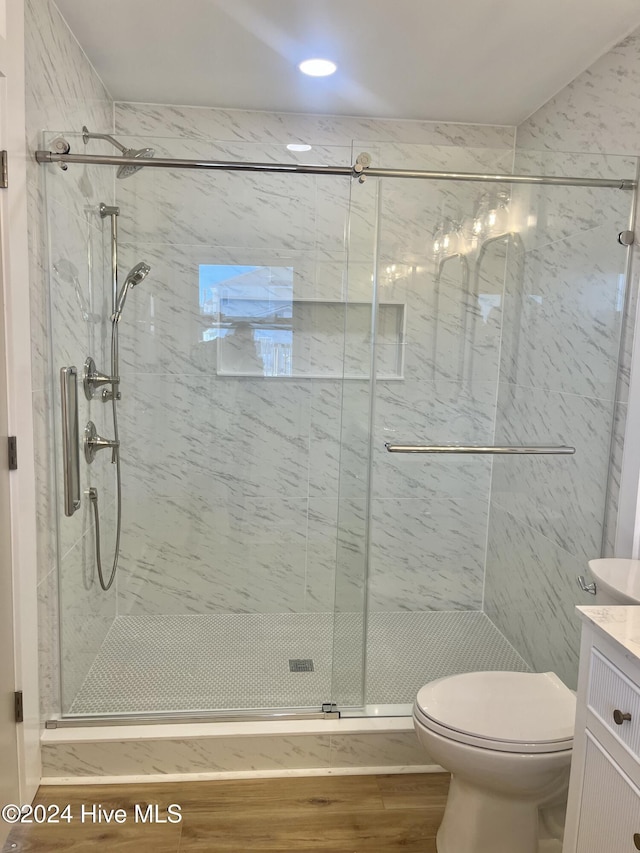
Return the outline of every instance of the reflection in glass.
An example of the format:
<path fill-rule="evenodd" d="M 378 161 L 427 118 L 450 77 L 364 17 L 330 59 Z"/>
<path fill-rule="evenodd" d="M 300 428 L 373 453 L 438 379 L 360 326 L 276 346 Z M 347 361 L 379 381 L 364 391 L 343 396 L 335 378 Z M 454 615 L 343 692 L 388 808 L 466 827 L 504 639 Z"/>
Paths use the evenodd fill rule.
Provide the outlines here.
<path fill-rule="evenodd" d="M 293 320 L 293 267 L 284 267 L 201 264 L 199 270 L 200 314 L 212 322 L 202 333 L 202 342 L 218 340 L 218 370 L 219 374 L 259 376 L 287 376 L 292 374 Z"/>

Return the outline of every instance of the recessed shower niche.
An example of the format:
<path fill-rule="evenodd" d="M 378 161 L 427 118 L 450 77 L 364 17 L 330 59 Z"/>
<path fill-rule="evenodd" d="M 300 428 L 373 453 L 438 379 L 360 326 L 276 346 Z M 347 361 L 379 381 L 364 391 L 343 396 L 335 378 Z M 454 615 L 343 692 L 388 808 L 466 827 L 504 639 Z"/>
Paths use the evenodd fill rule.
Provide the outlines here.
<path fill-rule="evenodd" d="M 371 340 L 371 304 L 312 301 L 272 303 L 273 315 L 256 318 L 253 310 L 256 304 L 253 300 L 243 300 L 247 317 L 221 322 L 220 328 L 228 333 L 217 338 L 217 375 L 222 376 L 256 376 L 363 379 L 368 378 Z M 401 304 L 380 304 L 378 308 L 377 339 L 383 346 L 377 364 L 377 375 L 381 380 L 403 379 L 403 339 L 405 306 Z M 345 356 L 345 335 L 347 339 L 347 352 Z"/>

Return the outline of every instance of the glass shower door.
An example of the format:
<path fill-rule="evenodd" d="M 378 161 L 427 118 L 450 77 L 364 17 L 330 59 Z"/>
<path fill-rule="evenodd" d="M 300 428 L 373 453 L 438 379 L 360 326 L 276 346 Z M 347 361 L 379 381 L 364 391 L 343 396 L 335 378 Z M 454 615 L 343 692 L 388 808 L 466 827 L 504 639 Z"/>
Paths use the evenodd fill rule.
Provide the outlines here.
<path fill-rule="evenodd" d="M 48 213 L 51 239 L 54 366 L 81 365 L 88 354 L 106 371 L 111 323 L 108 240 L 98 207 L 101 200 L 118 205 L 119 282 L 141 260 L 152 268 L 144 282 L 129 293 L 120 323 L 120 433 L 123 485 L 121 552 L 116 582 L 108 593 L 97 587 L 95 572 L 95 532 L 86 499 L 74 519 L 59 517 L 63 712 L 67 716 L 296 712 L 317 713 L 332 700 L 333 638 L 339 503 L 338 498 L 343 389 L 367 382 L 370 369 L 371 273 L 365 294 L 347 305 L 346 242 L 349 208 L 349 180 L 341 177 L 220 172 L 192 173 L 145 169 L 115 184 L 115 197 L 102 184 L 114 174 L 106 167 L 70 167 L 66 174 L 52 168 L 48 175 Z M 295 155 L 278 146 L 123 137 L 128 147 L 154 147 L 157 156 L 200 157 L 257 162 L 312 156 L 314 162 L 350 164 L 351 150 L 315 146 L 311 155 Z M 92 465 L 82 465 L 83 489 L 95 484 L 100 494 L 103 554 L 108 561 L 113 553 L 114 488 L 110 458 L 101 453 Z M 109 437 L 113 428 L 102 400 L 83 401 L 81 428 L 90 416 Z M 81 617 L 94 610 L 101 618 L 83 622 Z"/>
<path fill-rule="evenodd" d="M 381 178 L 378 198 L 376 284 L 377 316 L 374 391 L 369 420 L 372 443 L 367 522 L 364 700 L 366 714 L 408 714 L 418 687 L 438 677 L 474 670 L 554 670 L 573 687 L 577 660 L 577 623 L 572 612 L 581 599 L 575 579 L 591 556 L 599 556 L 607 511 L 612 426 L 617 411 L 620 344 L 624 321 L 627 250 L 618 243 L 617 234 L 628 227 L 632 196 L 620 189 L 519 185 Z M 512 151 L 405 146 L 401 162 L 408 168 L 511 173 Z M 515 166 L 518 173 L 634 178 L 636 162 L 625 159 L 521 153 Z M 540 446 L 575 447 L 575 454 L 511 455 L 389 452 L 386 445 Z M 387 367 L 398 344 L 384 315 L 392 303 L 402 312 L 401 371 L 391 376 Z M 400 146 L 379 147 L 375 164 L 396 165 Z"/>

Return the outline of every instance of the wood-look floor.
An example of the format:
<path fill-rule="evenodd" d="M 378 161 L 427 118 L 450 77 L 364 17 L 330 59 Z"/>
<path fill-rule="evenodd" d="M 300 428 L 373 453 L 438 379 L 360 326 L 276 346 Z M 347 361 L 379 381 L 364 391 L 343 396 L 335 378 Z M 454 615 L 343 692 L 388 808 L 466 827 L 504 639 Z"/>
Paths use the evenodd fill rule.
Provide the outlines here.
<path fill-rule="evenodd" d="M 41 787 L 34 803 L 64 805 L 69 803 L 74 820 L 52 825 L 14 826 L 2 853 L 83 853 L 103 848 L 104 853 L 241 853 L 245 851 L 267 851 L 271 853 L 418 853 L 436 853 L 435 837 L 444 809 L 449 782 L 446 774 L 313 777 L 130 785 Z M 152 824 L 134 823 L 135 804 L 140 804 L 145 812 L 147 804 L 159 805 L 159 815 L 166 818 L 166 806 L 179 803 L 183 818 L 180 823 Z M 126 824 L 80 822 L 81 804 L 88 808 L 97 803 L 105 810 L 124 808 L 128 814 Z"/>

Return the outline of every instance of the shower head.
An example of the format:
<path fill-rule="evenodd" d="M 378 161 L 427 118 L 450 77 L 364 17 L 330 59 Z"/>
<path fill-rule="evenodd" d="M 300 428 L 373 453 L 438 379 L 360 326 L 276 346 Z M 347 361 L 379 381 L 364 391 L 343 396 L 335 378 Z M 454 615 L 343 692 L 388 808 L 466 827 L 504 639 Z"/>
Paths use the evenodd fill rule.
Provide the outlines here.
<path fill-rule="evenodd" d="M 145 262 L 140 262 L 130 270 L 121 289 L 112 319 L 113 323 L 118 323 L 120 319 L 126 300 L 129 290 L 135 287 L 143 281 L 150 271 L 150 266 Z"/>
<path fill-rule="evenodd" d="M 125 149 L 123 156 L 136 159 L 143 158 L 153 158 L 155 154 L 154 148 L 144 148 L 142 149 Z M 144 166 L 128 164 L 120 166 L 117 171 L 116 177 L 120 179 L 126 178 L 134 174 Z"/>
<path fill-rule="evenodd" d="M 128 283 L 132 287 L 138 286 L 150 272 L 150 266 L 145 262 L 140 262 L 131 269 L 125 280 L 125 287 Z"/>
<path fill-rule="evenodd" d="M 155 154 L 154 148 L 132 149 L 125 146 L 109 134 L 90 133 L 85 125 L 82 129 L 84 143 L 87 144 L 90 139 L 103 139 L 108 141 L 122 153 L 123 157 L 139 159 L 142 158 L 153 158 Z M 118 168 L 116 176 L 121 179 L 126 178 L 140 170 L 143 166 L 131 165 L 123 165 Z"/>

